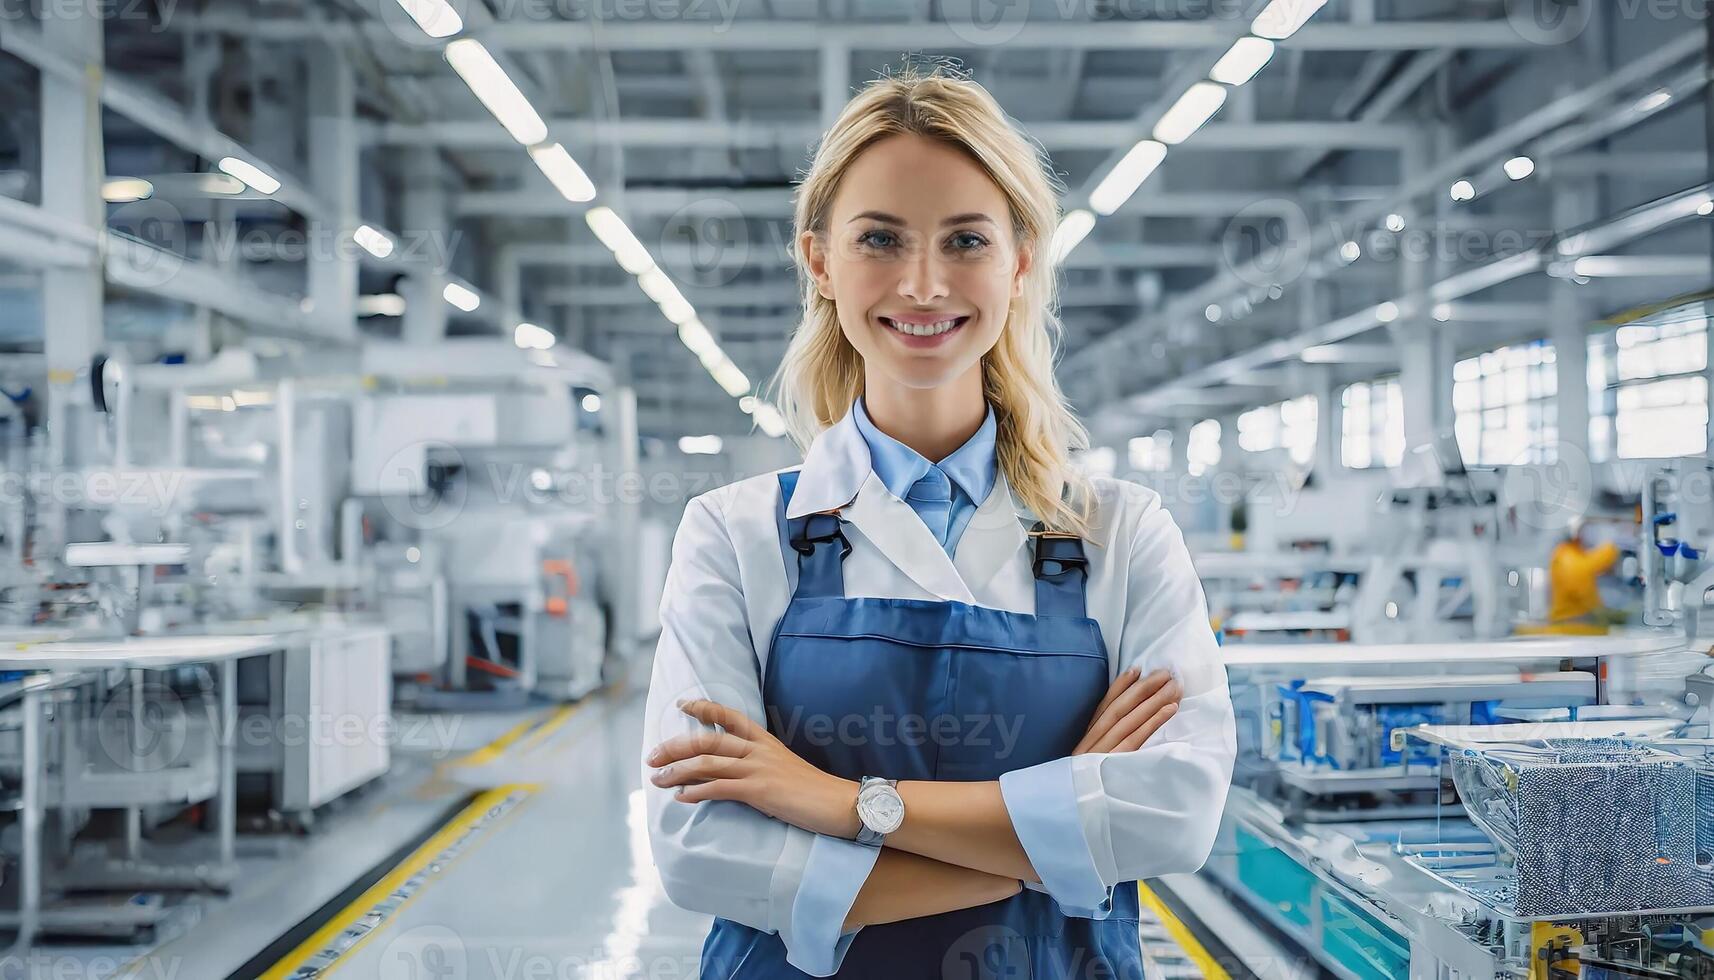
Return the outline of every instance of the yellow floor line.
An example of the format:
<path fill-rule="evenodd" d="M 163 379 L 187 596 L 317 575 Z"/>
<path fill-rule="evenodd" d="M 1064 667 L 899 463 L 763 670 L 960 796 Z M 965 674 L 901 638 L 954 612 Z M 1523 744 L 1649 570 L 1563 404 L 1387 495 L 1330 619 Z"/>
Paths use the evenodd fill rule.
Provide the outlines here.
<path fill-rule="evenodd" d="M 373 910 L 376 905 L 433 862 L 490 809 L 497 802 L 517 792 L 533 793 L 540 787 L 535 784 L 513 784 L 482 792 L 462 811 L 420 846 L 407 858 L 327 922 L 290 953 L 262 975 L 261 980 L 279 980 L 294 976 L 301 967 L 319 953 L 331 946 L 336 938 Z M 330 974 L 382 929 L 371 929 L 360 939 L 342 952 L 322 975 Z M 391 912 L 390 918 L 398 916 L 421 893 L 420 889 Z"/>
<path fill-rule="evenodd" d="M 524 736 L 547 718 L 550 712 L 544 711 L 531 716 L 486 745 L 450 762 L 449 765 L 455 767 L 484 765 L 492 761 L 503 753 L 515 742 Z"/>
<path fill-rule="evenodd" d="M 553 716 L 543 723 L 517 746 L 518 755 L 525 755 L 533 751 L 548 740 L 551 735 L 562 727 L 574 715 L 589 702 L 585 701 L 572 704 L 563 705 L 554 712 Z"/>
<path fill-rule="evenodd" d="M 1138 889 L 1141 903 L 1154 914 L 1188 958 L 1198 967 L 1207 980 L 1231 980 L 1230 976 L 1220 965 L 1184 924 L 1160 899 L 1147 885 L 1139 882 Z"/>

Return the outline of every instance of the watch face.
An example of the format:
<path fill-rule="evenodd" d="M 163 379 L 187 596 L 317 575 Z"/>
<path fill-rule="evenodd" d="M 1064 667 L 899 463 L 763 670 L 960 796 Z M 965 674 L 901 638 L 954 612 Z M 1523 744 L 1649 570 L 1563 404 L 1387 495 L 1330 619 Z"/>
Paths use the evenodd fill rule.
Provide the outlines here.
<path fill-rule="evenodd" d="M 859 815 L 865 825 L 877 833 L 892 833 L 902 824 L 904 809 L 902 800 L 892 786 L 883 784 L 868 788 L 861 792 L 858 804 Z"/>

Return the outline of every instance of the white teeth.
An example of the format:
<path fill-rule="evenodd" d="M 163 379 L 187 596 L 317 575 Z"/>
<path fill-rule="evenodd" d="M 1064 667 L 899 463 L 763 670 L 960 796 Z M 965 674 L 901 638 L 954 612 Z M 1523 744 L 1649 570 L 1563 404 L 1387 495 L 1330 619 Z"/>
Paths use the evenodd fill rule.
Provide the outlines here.
<path fill-rule="evenodd" d="M 915 336 L 931 336 L 946 332 L 958 324 L 958 318 L 950 319 L 929 324 L 909 324 L 886 318 L 882 318 L 892 329 Z"/>

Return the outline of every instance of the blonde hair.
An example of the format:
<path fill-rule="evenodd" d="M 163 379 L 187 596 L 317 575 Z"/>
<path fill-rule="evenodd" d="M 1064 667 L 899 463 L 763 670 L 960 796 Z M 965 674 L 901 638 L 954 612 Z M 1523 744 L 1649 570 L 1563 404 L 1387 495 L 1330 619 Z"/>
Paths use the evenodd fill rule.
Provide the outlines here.
<path fill-rule="evenodd" d="M 785 420 L 790 437 L 805 453 L 815 436 L 841 419 L 864 389 L 862 358 L 843 334 L 834 302 L 818 292 L 800 241 L 803 231 L 825 234 L 832 202 L 848 168 L 870 145 L 896 134 L 912 134 L 944 142 L 965 152 L 985 171 L 1007 198 L 1017 245 L 1034 247 L 1034 259 L 995 345 L 982 359 L 983 391 L 995 414 L 997 463 L 1016 495 L 1049 529 L 1090 538 L 1095 495 L 1087 478 L 1071 462 L 1070 451 L 1088 448 L 1088 432 L 1067 405 L 1053 372 L 1060 323 L 1050 242 L 1060 216 L 1056 180 L 1037 146 L 1012 127 L 991 95 L 979 84 L 940 65 L 926 72 L 912 68 L 871 81 L 844 108 L 822 140 L 796 192 L 792 252 L 803 293 L 803 314 L 772 382 L 773 399 Z"/>

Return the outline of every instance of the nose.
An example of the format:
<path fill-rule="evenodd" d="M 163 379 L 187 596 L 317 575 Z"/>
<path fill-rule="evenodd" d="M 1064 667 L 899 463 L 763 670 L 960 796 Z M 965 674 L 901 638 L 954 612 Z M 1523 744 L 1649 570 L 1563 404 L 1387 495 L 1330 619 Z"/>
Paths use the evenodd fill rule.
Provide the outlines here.
<path fill-rule="evenodd" d="M 941 261 L 933 248 L 920 248 L 912 251 L 905 261 L 898 287 L 899 296 L 919 305 L 930 305 L 946 297 L 949 291 Z"/>

